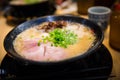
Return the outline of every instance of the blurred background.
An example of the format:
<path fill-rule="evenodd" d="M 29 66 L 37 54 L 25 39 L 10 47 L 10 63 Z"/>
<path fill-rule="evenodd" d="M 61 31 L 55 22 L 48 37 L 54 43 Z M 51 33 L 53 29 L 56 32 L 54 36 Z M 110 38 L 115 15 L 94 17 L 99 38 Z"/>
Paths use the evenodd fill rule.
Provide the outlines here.
<path fill-rule="evenodd" d="M 0 0 L 0 11 L 1 15 L 3 15 L 6 19 L 7 24 L 12 25 L 17 25 L 27 20 L 33 19 L 34 18 L 43 16 L 56 14 L 57 15 L 61 15 L 68 14 L 68 15 L 70 14 L 75 15 L 79 14 L 80 15 L 87 15 L 87 11 L 89 7 L 94 6 L 105 6 L 111 8 L 113 4 L 114 4 L 116 0 Z"/>
<path fill-rule="evenodd" d="M 0 62 L 1 64 L 2 60 L 6 54 L 6 51 L 4 50 L 3 43 L 4 39 L 8 32 L 18 25 L 26 21 L 40 17 L 46 16 L 49 15 L 71 15 L 80 16 L 86 18 L 88 18 L 88 11 L 87 13 L 88 8 L 92 7 L 93 6 L 104 6 L 109 8 L 112 10 L 112 14 L 113 12 L 115 13 L 111 15 L 110 23 L 107 30 L 105 34 L 105 38 L 103 43 L 109 50 L 113 58 L 113 63 L 114 68 L 112 74 L 113 72 L 112 76 L 116 77 L 113 79 L 110 78 L 109 80 L 120 80 L 120 44 L 120 36 L 119 38 L 120 30 L 119 32 L 120 28 L 120 0 L 0 0 L 0 52 Z M 111 37 L 112 40 L 111 41 L 113 47 L 111 48 L 109 45 L 109 30 L 111 34 L 110 35 L 115 37 Z M 111 30 L 109 29 L 111 26 Z M 117 4 L 119 5 L 114 5 Z M 115 44 L 115 49 L 114 47 Z M 116 41 L 117 39 L 117 43 Z M 114 31 L 111 31 L 112 30 Z"/>

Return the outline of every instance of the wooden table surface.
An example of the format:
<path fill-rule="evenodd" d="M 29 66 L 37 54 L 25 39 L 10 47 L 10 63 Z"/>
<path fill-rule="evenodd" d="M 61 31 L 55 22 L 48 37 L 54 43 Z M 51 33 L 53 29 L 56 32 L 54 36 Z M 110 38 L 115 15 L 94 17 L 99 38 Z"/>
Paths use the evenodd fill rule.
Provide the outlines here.
<path fill-rule="evenodd" d="M 120 80 L 120 52 L 117 51 L 113 49 L 109 46 L 109 25 L 108 28 L 106 32 L 105 33 L 105 37 L 103 43 L 108 49 L 110 52 L 112 56 L 113 60 L 113 67 L 111 75 L 113 76 L 117 76 L 115 77 L 113 77 L 108 80 Z M 6 24 L 6 19 L 4 17 L 0 17 L 0 62 L 1 64 L 2 60 L 6 54 L 6 51 L 4 50 L 3 43 L 4 39 L 8 32 L 14 28 L 13 26 L 10 26 Z"/>

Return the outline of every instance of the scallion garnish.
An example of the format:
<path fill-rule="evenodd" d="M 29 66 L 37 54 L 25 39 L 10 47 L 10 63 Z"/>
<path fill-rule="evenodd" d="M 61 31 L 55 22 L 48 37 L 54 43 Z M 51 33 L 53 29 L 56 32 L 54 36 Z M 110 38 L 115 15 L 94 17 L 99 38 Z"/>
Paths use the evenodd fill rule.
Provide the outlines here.
<path fill-rule="evenodd" d="M 72 44 L 76 43 L 77 39 L 78 39 L 77 35 L 73 32 L 69 30 L 66 30 L 57 28 L 53 30 L 54 31 L 49 32 L 49 36 L 43 38 L 43 43 L 46 43 L 48 41 L 52 43 L 51 46 L 57 46 L 55 47 L 61 46 L 59 47 L 67 48 L 68 45 L 72 45 Z"/>

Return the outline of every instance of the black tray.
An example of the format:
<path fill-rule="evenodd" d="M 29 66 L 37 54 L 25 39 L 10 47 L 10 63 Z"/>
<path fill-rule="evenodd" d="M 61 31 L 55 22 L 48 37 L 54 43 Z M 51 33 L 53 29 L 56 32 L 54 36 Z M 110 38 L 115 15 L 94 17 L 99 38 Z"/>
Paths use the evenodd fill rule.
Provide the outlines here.
<path fill-rule="evenodd" d="M 35 66 L 33 65 L 29 66 L 25 66 L 20 64 L 7 55 L 4 58 L 1 65 L 1 78 L 4 79 L 16 80 L 21 79 L 19 80 L 28 79 L 35 79 L 33 80 L 37 79 L 42 80 L 40 79 L 44 80 L 48 79 L 49 80 L 107 80 L 109 77 L 111 73 L 112 69 L 112 58 L 109 51 L 108 50 L 104 45 L 102 45 L 99 50 L 92 54 L 88 57 L 87 57 L 80 61 L 77 61 L 73 66 L 69 66 L 69 67 L 59 71 L 49 70 L 51 71 L 44 71 L 39 68 L 39 66 Z"/>

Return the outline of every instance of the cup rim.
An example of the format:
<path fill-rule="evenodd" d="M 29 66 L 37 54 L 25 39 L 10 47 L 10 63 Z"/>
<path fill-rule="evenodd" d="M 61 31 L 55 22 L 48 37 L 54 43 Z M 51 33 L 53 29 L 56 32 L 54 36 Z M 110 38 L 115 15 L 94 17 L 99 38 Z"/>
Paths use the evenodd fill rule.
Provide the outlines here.
<path fill-rule="evenodd" d="M 95 6 L 88 8 L 88 14 L 97 14 L 95 15 L 107 14 L 111 13 L 111 9 L 107 7 L 101 6 Z M 91 11 L 95 9 L 103 9 L 107 11 L 101 13 L 97 12 L 95 12 Z"/>

